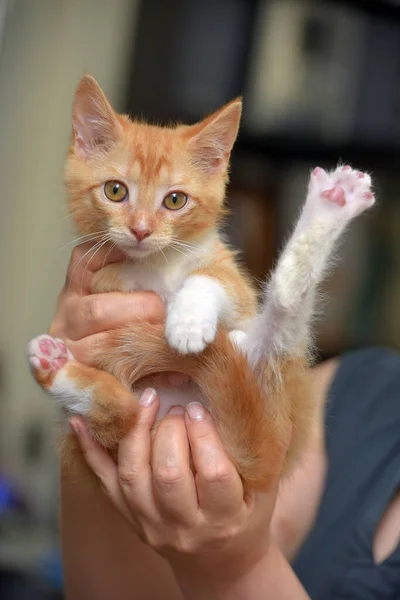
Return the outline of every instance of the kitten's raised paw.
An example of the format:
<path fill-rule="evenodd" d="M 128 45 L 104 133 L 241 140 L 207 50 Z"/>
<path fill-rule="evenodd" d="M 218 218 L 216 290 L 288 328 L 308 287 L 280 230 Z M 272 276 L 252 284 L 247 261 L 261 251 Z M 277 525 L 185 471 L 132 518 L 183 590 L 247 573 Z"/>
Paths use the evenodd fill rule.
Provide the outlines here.
<path fill-rule="evenodd" d="M 46 335 L 41 335 L 34 339 L 29 343 L 27 351 L 29 363 L 33 374 L 38 383 L 45 387 L 50 387 L 57 373 L 68 361 L 74 358 L 67 348 L 63 340 Z"/>
<path fill-rule="evenodd" d="M 193 353 L 198 353 L 204 350 L 206 346 L 214 340 L 217 329 L 217 318 L 213 319 L 209 317 L 203 319 L 202 315 L 183 315 L 175 311 L 170 311 L 167 318 L 166 329 L 165 333 L 170 346 L 182 354 Z"/>
<path fill-rule="evenodd" d="M 340 221 L 344 223 L 349 221 L 373 205 L 375 201 L 375 197 L 371 189 L 371 179 L 369 175 L 360 171 L 352 169 L 349 165 L 345 165 L 339 167 L 330 173 L 319 167 L 316 167 L 311 174 L 306 208 L 308 212 L 330 215 L 334 222 Z"/>

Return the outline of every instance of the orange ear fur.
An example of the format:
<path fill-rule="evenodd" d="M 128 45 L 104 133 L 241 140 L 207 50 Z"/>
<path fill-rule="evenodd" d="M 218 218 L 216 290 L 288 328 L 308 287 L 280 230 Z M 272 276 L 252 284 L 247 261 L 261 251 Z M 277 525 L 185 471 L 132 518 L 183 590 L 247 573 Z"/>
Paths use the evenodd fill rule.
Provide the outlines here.
<path fill-rule="evenodd" d="M 242 103 L 241 98 L 237 98 L 226 105 L 219 110 L 196 125 L 187 128 L 190 139 L 188 148 L 192 155 L 193 162 L 202 169 L 208 171 L 217 171 L 226 168 L 228 163 L 232 148 L 237 136 L 240 122 L 242 107 Z"/>
<path fill-rule="evenodd" d="M 88 75 L 84 75 L 80 81 L 76 90 L 73 108 L 73 127 L 75 147 L 85 156 L 89 156 L 95 148 L 97 150 L 102 147 L 107 148 L 118 139 L 120 131 L 120 126 L 113 110 L 105 95 L 94 78 Z"/>

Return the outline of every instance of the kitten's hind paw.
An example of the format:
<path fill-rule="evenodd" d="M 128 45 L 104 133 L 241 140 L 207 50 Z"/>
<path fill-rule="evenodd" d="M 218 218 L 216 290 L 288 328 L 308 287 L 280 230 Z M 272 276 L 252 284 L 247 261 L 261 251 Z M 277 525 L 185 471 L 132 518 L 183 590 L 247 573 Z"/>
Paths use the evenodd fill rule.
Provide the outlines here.
<path fill-rule="evenodd" d="M 33 375 L 39 384 L 46 388 L 51 386 L 57 373 L 68 361 L 74 359 L 71 353 L 67 348 L 64 342 L 60 339 L 52 337 L 48 335 L 41 335 L 31 341 L 28 345 L 27 353 L 30 366 Z"/>
<path fill-rule="evenodd" d="M 353 169 L 348 165 L 343 165 L 331 172 L 327 172 L 318 166 L 312 172 L 309 185 L 309 192 L 306 205 L 307 215 L 314 216 L 323 215 L 332 219 L 332 223 L 339 222 L 344 224 L 363 212 L 374 204 L 375 198 L 371 188 L 371 177 L 366 173 Z"/>

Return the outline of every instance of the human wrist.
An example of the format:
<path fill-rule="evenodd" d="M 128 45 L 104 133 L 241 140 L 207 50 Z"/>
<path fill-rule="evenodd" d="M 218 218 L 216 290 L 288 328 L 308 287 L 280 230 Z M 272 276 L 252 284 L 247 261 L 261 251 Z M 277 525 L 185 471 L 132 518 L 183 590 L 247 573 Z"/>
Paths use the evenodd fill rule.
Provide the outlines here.
<path fill-rule="evenodd" d="M 184 569 L 184 562 L 171 564 L 176 579 L 186 600 L 260 600 L 264 598 L 271 600 L 309 600 L 309 597 L 295 575 L 291 567 L 275 543 L 271 542 L 257 561 L 248 563 L 246 568 L 236 570 L 237 565 L 231 562 L 231 568 L 227 570 L 228 564 L 224 562 L 222 570 L 218 571 L 218 563 L 212 567 L 205 569 L 200 560 L 198 570 L 193 569 L 193 564 L 190 569 Z"/>
<path fill-rule="evenodd" d="M 240 553 L 219 553 L 201 554 L 194 556 L 182 556 L 169 559 L 170 566 L 186 600 L 237 600 L 244 598 L 240 590 L 245 586 L 246 592 L 250 582 L 258 571 L 260 565 L 265 565 L 269 559 L 269 546 L 267 542 L 264 547 L 256 552 L 246 552 L 243 548 Z M 253 596 L 247 594 L 246 599 L 252 600 Z"/>

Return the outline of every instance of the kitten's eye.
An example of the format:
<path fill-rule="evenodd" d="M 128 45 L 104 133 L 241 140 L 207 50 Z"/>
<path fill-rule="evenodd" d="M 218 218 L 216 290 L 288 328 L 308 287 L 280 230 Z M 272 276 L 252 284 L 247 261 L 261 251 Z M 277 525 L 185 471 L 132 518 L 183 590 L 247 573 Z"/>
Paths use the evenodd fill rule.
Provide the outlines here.
<path fill-rule="evenodd" d="M 182 208 L 186 205 L 187 201 L 187 196 L 182 192 L 173 192 L 166 196 L 163 202 L 165 207 L 170 210 L 177 210 Z"/>
<path fill-rule="evenodd" d="M 125 185 L 117 181 L 107 181 L 104 186 L 104 192 L 106 197 L 110 200 L 114 202 L 120 202 L 126 199 L 128 195 L 128 191 Z"/>

